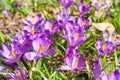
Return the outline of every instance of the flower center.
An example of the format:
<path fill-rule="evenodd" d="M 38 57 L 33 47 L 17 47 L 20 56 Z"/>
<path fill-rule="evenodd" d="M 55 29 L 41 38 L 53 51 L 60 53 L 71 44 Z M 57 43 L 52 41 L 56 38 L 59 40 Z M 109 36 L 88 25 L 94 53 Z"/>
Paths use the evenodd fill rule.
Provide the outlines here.
<path fill-rule="evenodd" d="M 85 19 L 82 23 L 82 26 L 85 26 L 86 22 L 86 21 Z"/>
<path fill-rule="evenodd" d="M 111 39 L 113 41 L 115 41 L 115 37 L 113 35 Z"/>
<path fill-rule="evenodd" d="M 16 57 L 16 55 L 14 51 L 11 52 L 11 53 L 14 58 Z"/>
<path fill-rule="evenodd" d="M 41 45 L 39 51 L 41 53 L 45 50 L 45 46 L 43 45 Z"/>
<path fill-rule="evenodd" d="M 22 79 L 21 73 L 19 71 L 15 71 L 16 76 L 21 79 Z"/>
<path fill-rule="evenodd" d="M 74 64 L 74 61 L 72 67 L 75 68 L 77 67 L 79 60 L 79 58 L 77 58 Z"/>
<path fill-rule="evenodd" d="M 77 31 L 75 34 L 75 41 L 78 40 L 79 34 Z"/>
<path fill-rule="evenodd" d="M 103 50 L 107 49 L 106 48 L 106 44 L 103 44 L 102 47 Z"/>
<path fill-rule="evenodd" d="M 51 30 L 53 26 L 52 24 L 48 26 L 48 30 Z"/>
<path fill-rule="evenodd" d="M 31 33 L 34 34 L 34 28 L 32 26 Z"/>

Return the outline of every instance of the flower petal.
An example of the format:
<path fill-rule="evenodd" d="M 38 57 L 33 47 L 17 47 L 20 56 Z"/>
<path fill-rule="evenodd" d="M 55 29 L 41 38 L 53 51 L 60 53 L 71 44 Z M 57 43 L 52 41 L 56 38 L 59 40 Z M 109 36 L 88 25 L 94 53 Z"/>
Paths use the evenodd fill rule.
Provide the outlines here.
<path fill-rule="evenodd" d="M 101 66 L 99 58 L 98 61 L 97 59 L 94 65 L 94 72 L 93 70 L 95 80 L 97 80 L 99 78 L 101 71 Z"/>
<path fill-rule="evenodd" d="M 37 53 L 33 52 L 27 52 L 24 54 L 24 58 L 29 61 L 33 60 L 33 58 L 34 60 L 37 55 Z"/>

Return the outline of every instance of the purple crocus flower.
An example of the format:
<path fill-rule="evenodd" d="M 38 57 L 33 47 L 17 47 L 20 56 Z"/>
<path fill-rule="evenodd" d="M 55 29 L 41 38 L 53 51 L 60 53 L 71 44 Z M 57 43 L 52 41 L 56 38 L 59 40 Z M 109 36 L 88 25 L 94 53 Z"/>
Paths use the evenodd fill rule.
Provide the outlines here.
<path fill-rule="evenodd" d="M 105 1 L 106 0 L 91 0 L 93 5 L 94 5 L 97 10 L 98 10 L 102 7 L 106 5 L 107 5 Z"/>
<path fill-rule="evenodd" d="M 39 14 L 37 15 L 33 18 L 32 16 L 28 15 L 26 19 L 26 20 L 22 18 L 23 19 L 21 19 L 24 24 L 24 26 L 23 30 L 25 30 L 33 34 L 36 32 L 38 32 L 38 29 L 39 25 L 42 25 L 44 21 L 44 19 L 40 17 L 42 16 Z"/>
<path fill-rule="evenodd" d="M 92 6 L 88 6 L 88 4 L 83 2 L 83 0 L 80 0 L 80 2 L 78 8 L 81 16 L 82 15 L 83 15 L 90 11 L 91 7 Z"/>
<path fill-rule="evenodd" d="M 96 60 L 95 64 L 94 65 L 94 73 L 93 71 L 95 80 L 119 80 L 120 78 L 120 71 L 117 69 L 115 69 L 113 73 L 109 76 L 103 71 L 101 73 L 101 67 L 100 60 Z"/>
<path fill-rule="evenodd" d="M 59 28 L 58 24 L 56 24 L 51 20 L 49 20 L 45 22 L 41 28 L 43 32 L 47 35 L 50 35 L 55 33 L 55 31 L 56 33 Z"/>
<path fill-rule="evenodd" d="M 102 42 L 102 40 L 103 39 L 99 38 L 98 39 L 95 46 L 96 46 L 97 49 L 100 56 L 107 54 L 111 52 L 115 49 L 115 47 L 113 43 L 109 41 Z"/>
<path fill-rule="evenodd" d="M 97 49 L 99 54 L 102 56 L 102 55 L 107 54 L 111 52 L 115 49 L 116 45 L 114 45 L 119 43 L 119 40 L 115 41 L 117 42 L 113 42 L 115 39 L 115 34 L 111 34 L 111 36 L 109 38 L 108 35 L 104 30 L 103 32 L 104 41 L 103 43 L 101 38 L 98 38 L 98 39 L 95 46 L 96 46 Z"/>
<path fill-rule="evenodd" d="M 5 62 L 9 64 L 14 63 L 14 62 L 19 63 L 19 60 L 22 54 L 21 50 L 19 49 L 21 49 L 19 43 L 15 41 L 12 42 L 12 47 L 11 47 L 5 43 L 2 43 L 2 45 L 3 51 L 2 49 L 0 54 L 5 58 Z"/>
<path fill-rule="evenodd" d="M 88 35 L 84 35 L 84 29 L 78 25 L 75 25 L 69 22 L 67 22 L 65 27 L 64 30 L 64 37 L 65 37 L 67 41 L 69 46 L 78 46 L 85 42 L 88 37 Z M 74 26 L 74 27 L 73 28 L 73 26 Z"/>
<path fill-rule="evenodd" d="M 74 4 L 74 0 L 59 0 L 60 4 L 65 8 L 67 9 L 68 8 L 72 5 Z"/>
<path fill-rule="evenodd" d="M 90 20 L 83 16 L 82 17 L 78 17 L 78 19 L 77 23 L 86 30 L 87 29 L 91 26 L 90 21 Z"/>
<path fill-rule="evenodd" d="M 58 69 L 63 70 L 70 70 L 74 72 L 80 71 L 84 69 L 85 67 L 84 66 L 86 59 L 81 56 L 83 55 L 79 55 L 78 51 L 79 53 L 79 50 L 72 47 L 68 47 L 67 51 L 66 52 L 65 64 L 67 65 L 63 66 L 62 66 Z"/>
<path fill-rule="evenodd" d="M 32 59 L 36 59 L 36 60 L 40 58 L 40 57 L 47 56 L 54 53 L 56 49 L 55 47 L 50 49 L 49 48 L 50 46 L 53 42 L 53 38 L 47 39 L 46 37 L 42 36 L 43 37 L 39 37 L 34 40 L 33 40 L 32 44 L 35 52 L 26 52 L 24 56 L 24 58 L 28 60 L 29 61 L 34 60 Z"/>
<path fill-rule="evenodd" d="M 10 80 L 27 80 L 28 75 L 27 70 L 25 74 L 24 71 L 20 68 L 16 68 L 14 72 L 15 73 L 9 73 L 11 77 L 12 78 L 7 79 Z"/>

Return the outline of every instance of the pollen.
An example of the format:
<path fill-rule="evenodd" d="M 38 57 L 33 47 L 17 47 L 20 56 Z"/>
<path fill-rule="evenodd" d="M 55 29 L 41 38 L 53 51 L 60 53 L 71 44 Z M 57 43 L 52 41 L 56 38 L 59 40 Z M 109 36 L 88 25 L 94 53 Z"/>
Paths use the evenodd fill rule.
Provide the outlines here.
<path fill-rule="evenodd" d="M 48 28 L 48 30 L 51 30 L 53 26 L 54 25 L 49 25 Z"/>
<path fill-rule="evenodd" d="M 32 26 L 31 33 L 34 34 L 34 28 Z"/>
<path fill-rule="evenodd" d="M 103 50 L 107 49 L 106 48 L 106 44 L 103 44 L 102 47 Z"/>
<path fill-rule="evenodd" d="M 22 79 L 21 73 L 17 71 L 13 71 L 15 72 L 17 77 L 21 79 Z"/>
<path fill-rule="evenodd" d="M 82 26 L 85 26 L 86 22 L 86 21 L 85 19 L 82 23 Z"/>
<path fill-rule="evenodd" d="M 41 45 L 39 51 L 41 53 L 45 50 L 45 46 L 43 45 Z"/>
<path fill-rule="evenodd" d="M 12 53 L 11 53 L 13 57 L 16 57 L 15 52 L 13 50 Z"/>
<path fill-rule="evenodd" d="M 75 68 L 77 67 L 79 60 L 79 58 L 77 58 L 75 62 L 76 63 L 73 63 L 72 67 Z"/>
<path fill-rule="evenodd" d="M 113 41 L 115 41 L 115 37 L 113 35 L 111 39 Z"/>
<path fill-rule="evenodd" d="M 79 35 L 78 31 L 76 34 L 75 32 L 75 41 L 78 40 Z"/>

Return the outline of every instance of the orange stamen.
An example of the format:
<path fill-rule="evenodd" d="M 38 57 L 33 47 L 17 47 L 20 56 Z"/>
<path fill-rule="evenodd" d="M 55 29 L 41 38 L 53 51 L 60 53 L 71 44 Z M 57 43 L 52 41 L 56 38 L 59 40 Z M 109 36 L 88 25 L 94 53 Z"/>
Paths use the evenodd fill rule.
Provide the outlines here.
<path fill-rule="evenodd" d="M 41 53 L 45 50 L 45 46 L 43 45 L 41 46 L 40 47 L 39 52 Z"/>
<path fill-rule="evenodd" d="M 107 49 L 106 48 L 106 44 L 103 44 L 102 47 L 103 50 Z"/>
<path fill-rule="evenodd" d="M 78 40 L 79 34 L 77 31 L 75 34 L 75 40 Z"/>
<path fill-rule="evenodd" d="M 11 53 L 14 58 L 16 57 L 15 52 L 13 50 L 12 53 Z"/>

